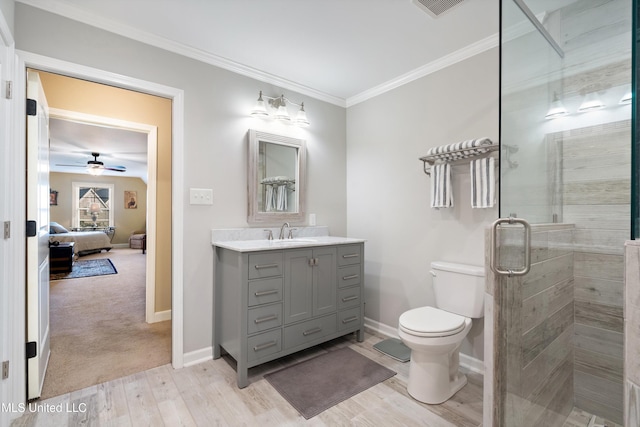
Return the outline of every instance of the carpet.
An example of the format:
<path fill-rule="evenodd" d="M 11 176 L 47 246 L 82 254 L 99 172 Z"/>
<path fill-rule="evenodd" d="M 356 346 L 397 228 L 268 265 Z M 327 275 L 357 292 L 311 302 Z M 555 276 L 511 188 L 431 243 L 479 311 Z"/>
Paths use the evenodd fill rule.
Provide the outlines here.
<path fill-rule="evenodd" d="M 106 275 L 117 274 L 117 271 L 110 259 L 93 259 L 89 260 L 80 260 L 73 263 L 72 271 L 67 273 L 55 273 L 50 275 L 50 280 L 57 280 L 77 278 Z"/>
<path fill-rule="evenodd" d="M 397 373 L 347 347 L 323 354 L 314 358 L 266 375 L 265 378 L 305 419 L 309 419 L 337 404 L 395 375 Z"/>

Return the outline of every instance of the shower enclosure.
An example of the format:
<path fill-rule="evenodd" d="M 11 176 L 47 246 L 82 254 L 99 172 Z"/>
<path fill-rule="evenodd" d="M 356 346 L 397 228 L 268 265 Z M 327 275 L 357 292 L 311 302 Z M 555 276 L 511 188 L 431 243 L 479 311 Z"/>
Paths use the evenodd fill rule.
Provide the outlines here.
<path fill-rule="evenodd" d="M 500 220 L 487 234 L 488 264 L 493 263 L 488 282 L 487 316 L 493 319 L 493 328 L 487 327 L 490 358 L 485 375 L 485 426 L 549 426 L 578 425 L 623 423 L 623 364 L 624 360 L 623 311 L 624 242 L 631 237 L 631 128 L 632 0 L 501 0 Z"/>

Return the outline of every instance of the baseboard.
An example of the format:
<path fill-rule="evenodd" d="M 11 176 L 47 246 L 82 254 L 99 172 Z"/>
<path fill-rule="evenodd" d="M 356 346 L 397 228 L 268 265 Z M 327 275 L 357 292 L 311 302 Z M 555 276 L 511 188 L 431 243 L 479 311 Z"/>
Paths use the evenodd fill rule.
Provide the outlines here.
<path fill-rule="evenodd" d="M 157 312 L 153 313 L 153 314 L 152 318 L 147 322 L 149 323 L 154 323 L 164 321 L 171 320 L 172 316 L 172 314 L 171 310 L 164 310 L 166 311 Z"/>
<path fill-rule="evenodd" d="M 205 348 L 186 353 L 184 353 L 183 358 L 183 367 L 187 367 L 195 365 L 213 359 L 213 348 L 214 347 L 210 346 Z"/>
<path fill-rule="evenodd" d="M 392 338 L 398 338 L 397 328 L 392 327 L 390 326 L 365 317 L 365 328 L 368 328 L 381 335 Z M 460 365 L 465 368 L 475 373 L 484 374 L 484 363 L 483 361 L 460 352 Z"/>
<path fill-rule="evenodd" d="M 365 317 L 364 322 L 365 328 L 369 328 L 374 331 L 378 333 L 387 337 L 394 338 L 398 338 L 399 336 L 396 328 L 379 322 L 369 318 Z"/>

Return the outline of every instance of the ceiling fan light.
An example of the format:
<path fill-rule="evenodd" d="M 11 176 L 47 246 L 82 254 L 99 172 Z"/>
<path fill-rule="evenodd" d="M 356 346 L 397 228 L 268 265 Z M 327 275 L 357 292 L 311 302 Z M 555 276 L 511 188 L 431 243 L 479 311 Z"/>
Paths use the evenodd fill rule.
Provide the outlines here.
<path fill-rule="evenodd" d="M 96 176 L 102 175 L 103 171 L 104 173 L 104 168 L 98 165 L 88 165 L 87 168 L 87 173 L 91 175 Z"/>

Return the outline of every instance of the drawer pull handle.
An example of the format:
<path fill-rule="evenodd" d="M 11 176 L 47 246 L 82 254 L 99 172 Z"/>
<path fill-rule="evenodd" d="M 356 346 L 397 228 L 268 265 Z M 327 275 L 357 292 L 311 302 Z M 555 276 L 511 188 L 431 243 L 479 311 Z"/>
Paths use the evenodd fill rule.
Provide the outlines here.
<path fill-rule="evenodd" d="M 254 351 L 260 351 L 277 345 L 277 341 L 274 340 L 274 341 L 269 342 L 255 346 L 253 348 Z"/>
<path fill-rule="evenodd" d="M 306 336 L 314 334 L 322 331 L 322 328 L 318 327 L 311 329 L 303 332 L 303 336 Z"/>
<path fill-rule="evenodd" d="M 279 317 L 277 315 L 274 314 L 260 318 L 255 319 L 254 322 L 255 324 L 259 324 L 265 322 L 272 321 L 270 320 L 275 320 Z"/>
<path fill-rule="evenodd" d="M 350 296 L 342 298 L 342 302 L 345 302 L 354 300 L 358 298 L 358 296 L 357 295 L 353 295 L 351 296 Z"/>
<path fill-rule="evenodd" d="M 269 295 L 274 294 L 276 294 L 280 291 L 276 289 L 272 290 L 258 291 L 253 294 L 257 297 Z"/>
<path fill-rule="evenodd" d="M 341 256 L 346 259 L 347 258 L 354 258 L 359 256 L 358 252 L 353 254 L 346 254 Z"/>
<path fill-rule="evenodd" d="M 343 324 L 349 323 L 357 320 L 359 318 L 356 316 L 352 316 L 352 317 L 344 319 L 342 321 Z"/>
<path fill-rule="evenodd" d="M 346 280 L 357 279 L 359 276 L 359 274 L 353 274 L 355 275 L 343 276 L 342 279 L 346 281 Z"/>
<path fill-rule="evenodd" d="M 255 265 L 255 269 L 262 269 L 271 268 L 275 268 L 279 267 L 279 264 L 267 264 L 263 265 Z"/>

